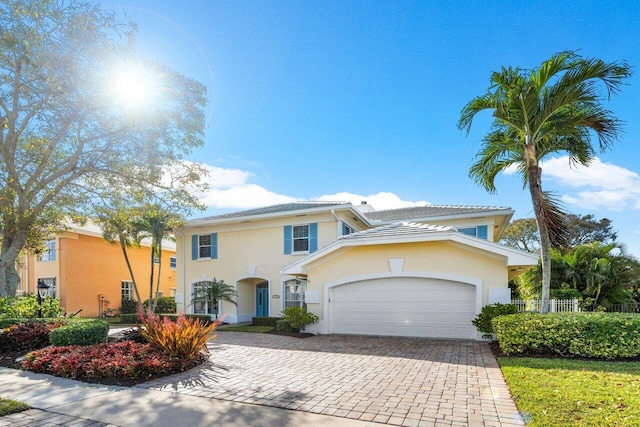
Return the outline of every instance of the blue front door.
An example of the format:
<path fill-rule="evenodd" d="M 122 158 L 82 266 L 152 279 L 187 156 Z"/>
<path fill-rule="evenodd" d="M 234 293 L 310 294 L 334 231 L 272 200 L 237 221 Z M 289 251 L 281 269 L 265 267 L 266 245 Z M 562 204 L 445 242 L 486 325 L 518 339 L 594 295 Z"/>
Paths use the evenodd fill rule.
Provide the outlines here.
<path fill-rule="evenodd" d="M 256 288 L 256 317 L 265 317 L 269 315 L 268 306 L 268 288 Z"/>

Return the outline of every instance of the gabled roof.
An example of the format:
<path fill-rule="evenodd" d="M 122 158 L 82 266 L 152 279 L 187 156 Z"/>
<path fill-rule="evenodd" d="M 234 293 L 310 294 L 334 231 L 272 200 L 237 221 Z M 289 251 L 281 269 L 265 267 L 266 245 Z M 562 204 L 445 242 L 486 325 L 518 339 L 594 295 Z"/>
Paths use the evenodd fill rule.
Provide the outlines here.
<path fill-rule="evenodd" d="M 539 255 L 530 253 L 464 234 L 457 231 L 451 227 L 409 222 L 399 222 L 361 231 L 344 236 L 314 253 L 306 256 L 295 262 L 284 267 L 281 273 L 291 275 L 306 275 L 306 266 L 319 259 L 344 247 L 406 243 L 441 241 L 447 241 L 505 257 L 509 266 L 532 266 L 537 264 Z"/>
<path fill-rule="evenodd" d="M 472 217 L 483 216 L 489 214 L 498 214 L 509 215 L 514 214 L 510 207 L 494 206 L 476 206 L 454 205 L 424 205 L 426 206 L 413 207 L 378 211 L 374 211 L 366 213 L 367 217 L 374 222 L 388 222 L 406 220 L 421 220 L 432 219 L 447 217 Z"/>
<path fill-rule="evenodd" d="M 289 203 L 269 206 L 207 217 L 192 220 L 187 223 L 190 225 L 197 225 L 209 223 L 231 222 L 241 220 L 249 220 L 270 217 L 287 216 L 304 213 L 323 212 L 334 210 L 351 210 L 367 224 L 369 223 L 367 218 L 349 202 L 339 201 L 300 201 Z"/>

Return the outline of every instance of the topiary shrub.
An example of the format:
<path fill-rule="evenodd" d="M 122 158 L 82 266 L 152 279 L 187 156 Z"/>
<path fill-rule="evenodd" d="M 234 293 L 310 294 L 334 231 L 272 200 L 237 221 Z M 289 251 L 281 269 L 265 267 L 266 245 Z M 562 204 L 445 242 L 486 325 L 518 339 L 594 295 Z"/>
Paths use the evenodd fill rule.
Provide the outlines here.
<path fill-rule="evenodd" d="M 518 312 L 517 307 L 512 304 L 503 304 L 497 303 L 495 304 L 487 305 L 482 308 L 481 313 L 477 315 L 475 319 L 472 320 L 472 324 L 476 327 L 478 331 L 482 333 L 483 338 L 488 339 L 494 339 L 494 331 L 491 323 L 493 319 L 499 316 L 510 314 L 514 314 Z"/>
<path fill-rule="evenodd" d="M 284 318 L 289 322 L 292 328 L 298 332 L 300 332 L 307 326 L 318 322 L 319 319 L 317 315 L 307 312 L 306 307 L 289 307 L 282 311 Z"/>
<path fill-rule="evenodd" d="M 109 324 L 104 321 L 96 319 L 84 319 L 73 321 L 66 325 L 53 330 L 49 335 L 49 341 L 54 346 L 85 345 L 83 346 L 107 342 L 109 328 Z"/>
<path fill-rule="evenodd" d="M 617 359 L 634 358 L 640 356 L 640 316 L 635 314 L 617 313 L 520 313 L 496 317 L 492 322 L 494 331 L 502 352 L 507 355 L 522 354 L 554 354 L 564 357 L 573 357 L 607 359 Z"/>

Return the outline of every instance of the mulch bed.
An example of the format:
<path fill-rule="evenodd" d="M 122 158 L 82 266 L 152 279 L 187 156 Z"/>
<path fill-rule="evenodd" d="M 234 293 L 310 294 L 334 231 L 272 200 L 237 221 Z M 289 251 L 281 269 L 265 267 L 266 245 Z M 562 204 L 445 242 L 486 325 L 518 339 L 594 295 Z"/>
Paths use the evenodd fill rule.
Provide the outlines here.
<path fill-rule="evenodd" d="M 3 367 L 16 369 L 20 369 L 20 364 L 15 362 L 16 358 L 23 356 L 27 353 L 25 352 L 11 351 L 13 352 L 4 352 L 0 353 L 0 367 Z"/>

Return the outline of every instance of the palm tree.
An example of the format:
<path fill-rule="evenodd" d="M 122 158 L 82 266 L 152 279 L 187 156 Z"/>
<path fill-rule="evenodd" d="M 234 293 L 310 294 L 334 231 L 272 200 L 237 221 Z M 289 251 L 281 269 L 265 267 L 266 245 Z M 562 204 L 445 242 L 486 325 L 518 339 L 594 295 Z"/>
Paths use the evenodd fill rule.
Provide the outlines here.
<path fill-rule="evenodd" d="M 233 286 L 226 284 L 223 280 L 217 281 L 215 278 L 211 281 L 206 281 L 200 282 L 194 286 L 194 294 L 192 298 L 191 304 L 202 303 L 202 304 L 207 303 L 213 308 L 218 308 L 218 301 L 227 301 L 237 306 L 237 302 L 234 300 L 239 296 L 236 290 Z M 216 319 L 218 316 L 217 309 L 216 311 Z"/>
<path fill-rule="evenodd" d="M 600 84 L 604 85 L 608 96 L 618 93 L 623 80 L 632 74 L 627 63 L 606 63 L 598 59 L 582 58 L 574 52 L 565 51 L 554 55 L 535 69 L 502 68 L 501 72 L 492 73 L 490 86 L 486 94 L 472 99 L 462 111 L 458 127 L 470 131 L 473 119 L 480 112 L 486 110 L 491 111 L 494 118 L 492 130 L 484 139 L 476 162 L 470 169 L 470 178 L 490 192 L 496 192 L 494 180 L 497 174 L 509 167 L 515 166 L 522 175 L 525 186 L 529 188 L 540 237 L 543 276 L 542 281 L 542 312 L 548 312 L 551 266 L 550 246 L 561 244 L 563 236 L 563 214 L 548 193 L 542 192 L 540 160 L 553 153 L 564 152 L 568 154 L 570 164 L 588 165 L 596 154 L 591 142 L 591 131 L 597 135 L 601 152 L 610 147 L 616 138 L 620 123 L 602 104 L 603 98 L 598 89 Z"/>
<path fill-rule="evenodd" d="M 139 238 L 151 238 L 151 249 L 150 256 L 151 266 L 149 296 L 149 309 L 155 313 L 161 278 L 162 256 L 162 240 L 168 237 L 168 233 L 175 227 L 181 225 L 183 221 L 181 216 L 167 211 L 156 205 L 148 205 L 144 207 L 141 215 L 133 220 L 133 227 L 139 234 Z M 156 283 L 156 293 L 153 292 L 154 278 L 154 268 L 156 258 L 158 261 L 158 269 Z"/>

